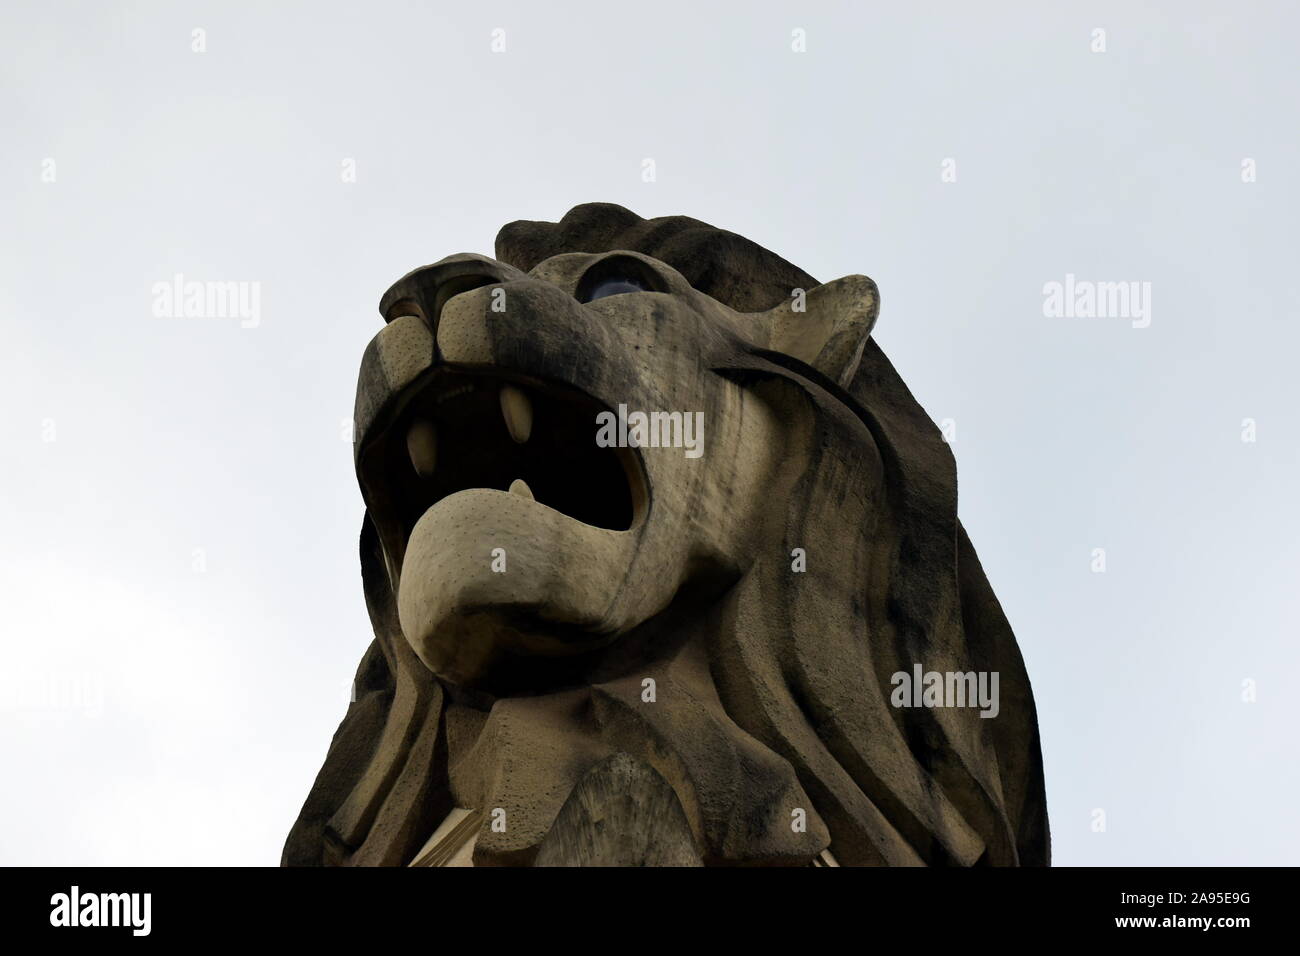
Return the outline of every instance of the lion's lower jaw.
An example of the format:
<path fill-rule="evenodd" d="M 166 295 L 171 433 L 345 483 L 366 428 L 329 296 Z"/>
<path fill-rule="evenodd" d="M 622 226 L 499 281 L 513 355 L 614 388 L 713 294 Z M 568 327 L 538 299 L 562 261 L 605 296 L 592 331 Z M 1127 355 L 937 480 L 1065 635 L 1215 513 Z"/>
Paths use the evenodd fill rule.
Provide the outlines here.
<path fill-rule="evenodd" d="M 530 500 L 488 489 L 466 489 L 436 503 L 414 525 L 403 560 L 396 602 L 402 630 L 414 651 L 428 669 L 452 683 L 501 692 L 510 689 L 509 676 L 496 671 L 526 668 L 529 659 L 561 658 L 592 651 L 629 626 L 653 610 L 656 595 L 648 588 L 637 589 L 641 602 L 614 601 L 626 577 L 615 570 L 632 566 L 639 538 L 633 533 L 615 532 L 582 523 Z M 606 619 L 610 607 L 617 607 L 624 618 Z"/>

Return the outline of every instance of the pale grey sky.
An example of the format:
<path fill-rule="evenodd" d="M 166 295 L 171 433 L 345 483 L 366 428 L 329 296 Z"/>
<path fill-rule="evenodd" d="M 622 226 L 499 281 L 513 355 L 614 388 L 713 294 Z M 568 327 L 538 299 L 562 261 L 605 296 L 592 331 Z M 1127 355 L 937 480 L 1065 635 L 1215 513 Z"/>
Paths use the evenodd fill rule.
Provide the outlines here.
<path fill-rule="evenodd" d="M 363 511 L 345 435 L 362 348 L 378 329 L 377 298 L 398 275 L 455 251 L 491 252 L 496 229 L 515 218 L 556 219 L 580 201 L 616 201 L 645 216 L 686 214 L 744 234 L 824 279 L 865 272 L 879 283 L 883 305 L 875 336 L 933 419 L 954 421 L 962 517 L 1019 639 L 1037 695 L 1057 864 L 1297 864 L 1300 856 L 1295 810 L 1300 537 L 1297 353 L 1297 11 L 1288 3 L 483 3 L 10 3 L 0 9 L 0 400 L 0 766 L 0 864 L 274 864 L 345 706 L 349 678 L 371 636 L 359 584 L 356 540 Z M 175 276 L 259 283 L 260 321 L 155 317 L 152 287 Z M 1043 286 L 1066 279 L 1150 283 L 1150 319 L 1046 317 Z"/>

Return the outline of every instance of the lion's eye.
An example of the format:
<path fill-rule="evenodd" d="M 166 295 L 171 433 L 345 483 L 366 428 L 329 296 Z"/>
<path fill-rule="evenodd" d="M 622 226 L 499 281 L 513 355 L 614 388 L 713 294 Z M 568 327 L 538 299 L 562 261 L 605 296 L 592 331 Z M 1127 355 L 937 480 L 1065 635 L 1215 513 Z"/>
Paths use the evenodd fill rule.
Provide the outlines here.
<path fill-rule="evenodd" d="M 579 299 L 583 302 L 590 302 L 605 297 L 629 293 L 650 291 L 649 287 L 639 279 L 631 276 L 619 275 L 612 275 L 596 281 Z"/>

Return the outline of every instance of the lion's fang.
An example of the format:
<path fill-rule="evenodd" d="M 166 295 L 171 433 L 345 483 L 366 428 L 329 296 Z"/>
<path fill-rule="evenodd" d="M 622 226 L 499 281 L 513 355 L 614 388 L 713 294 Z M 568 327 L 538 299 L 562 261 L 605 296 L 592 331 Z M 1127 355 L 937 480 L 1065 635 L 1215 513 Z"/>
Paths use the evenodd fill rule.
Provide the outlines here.
<path fill-rule="evenodd" d="M 513 385 L 504 385 L 500 391 L 500 404 L 507 428 L 512 439 L 519 444 L 527 442 L 531 433 L 533 414 L 531 402 L 525 393 Z"/>
<path fill-rule="evenodd" d="M 436 427 L 429 421 L 421 419 L 413 422 L 408 431 L 406 440 L 408 453 L 415 471 L 421 478 L 428 479 L 434 474 L 437 457 Z"/>

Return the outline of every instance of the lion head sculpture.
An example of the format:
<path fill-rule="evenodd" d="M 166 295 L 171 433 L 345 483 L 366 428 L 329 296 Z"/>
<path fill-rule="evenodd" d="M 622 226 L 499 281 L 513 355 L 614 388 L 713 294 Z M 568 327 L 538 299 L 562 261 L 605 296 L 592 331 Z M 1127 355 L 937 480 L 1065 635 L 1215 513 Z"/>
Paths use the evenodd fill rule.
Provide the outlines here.
<path fill-rule="evenodd" d="M 645 220 L 616 205 L 579 205 L 557 223 L 513 222 L 498 234 L 495 259 L 462 253 L 407 274 L 382 297 L 384 325 L 362 357 L 355 416 L 355 467 L 367 509 L 361 537 L 362 580 L 376 637 L 359 665 L 352 702 L 283 851 L 285 865 L 554 864 L 1016 865 L 1048 863 L 1049 843 L 1035 706 L 1017 643 L 956 515 L 956 470 L 949 447 L 870 336 L 880 306 L 874 282 L 855 275 L 824 284 L 744 238 L 684 217 Z M 995 718 L 967 706 L 896 706 L 894 680 L 923 667 L 926 672 L 999 675 Z"/>

